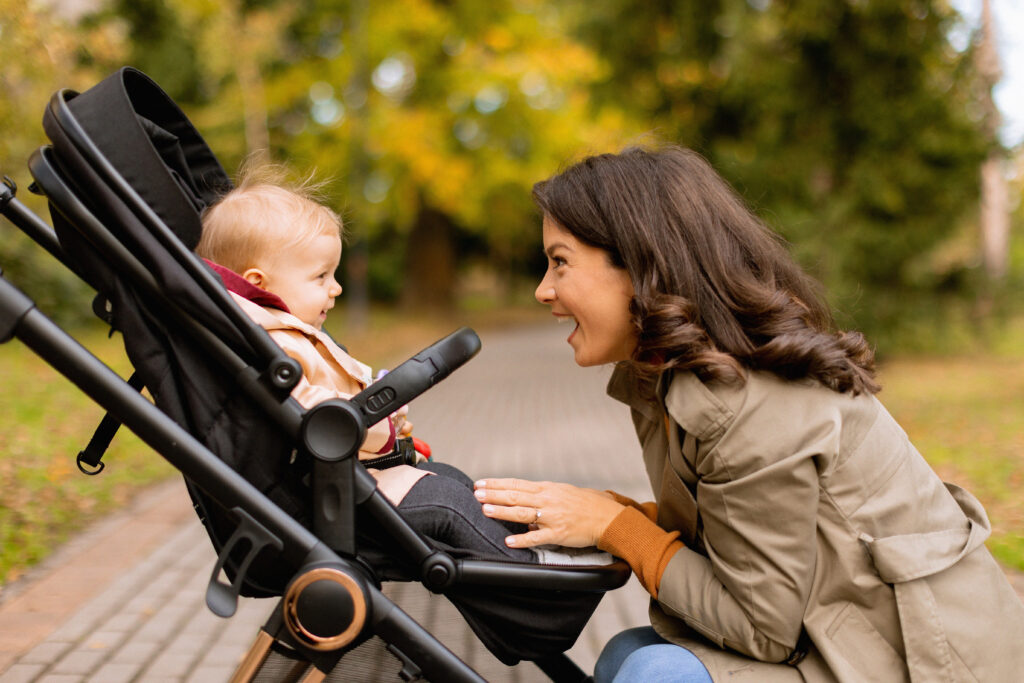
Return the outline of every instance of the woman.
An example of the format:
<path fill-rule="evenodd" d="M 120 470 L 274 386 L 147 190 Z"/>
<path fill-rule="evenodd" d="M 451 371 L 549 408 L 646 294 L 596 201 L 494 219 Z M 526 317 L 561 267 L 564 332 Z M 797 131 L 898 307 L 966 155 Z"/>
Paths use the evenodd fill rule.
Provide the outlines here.
<path fill-rule="evenodd" d="M 535 294 L 561 320 L 576 321 L 568 340 L 578 365 L 617 364 L 607 391 L 630 406 L 656 502 L 639 504 L 622 496 L 558 483 L 499 479 L 477 481 L 477 495 L 489 517 L 532 524 L 529 532 L 505 540 L 513 548 L 552 543 L 573 546 L 595 545 L 626 560 L 651 596 L 651 628 L 632 629 L 612 638 L 597 663 L 595 680 L 790 681 L 1019 680 L 1024 667 L 1024 608 L 984 545 L 990 525 L 978 502 L 964 490 L 940 481 L 875 397 L 873 353 L 860 333 L 838 332 L 814 282 L 794 264 L 780 240 L 761 223 L 704 160 L 686 149 L 666 148 L 592 157 L 535 186 L 534 197 L 542 211 L 547 271 Z"/>

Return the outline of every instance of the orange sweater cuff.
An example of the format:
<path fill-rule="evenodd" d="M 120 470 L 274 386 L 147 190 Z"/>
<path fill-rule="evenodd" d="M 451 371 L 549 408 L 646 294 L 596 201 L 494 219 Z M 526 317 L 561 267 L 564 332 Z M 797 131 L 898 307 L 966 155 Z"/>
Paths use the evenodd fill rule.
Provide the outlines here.
<path fill-rule="evenodd" d="M 677 539 L 679 531 L 668 532 L 657 525 L 638 508 L 626 506 L 613 520 L 605 530 L 598 541 L 598 547 L 620 557 L 628 563 L 645 589 L 656 599 L 660 580 L 666 566 L 676 552 L 685 545 Z"/>
<path fill-rule="evenodd" d="M 640 503 L 628 497 L 611 490 L 604 491 L 611 495 L 615 501 L 622 505 L 635 508 L 639 510 L 653 522 L 657 522 L 657 504 L 652 501 L 650 502 Z"/>

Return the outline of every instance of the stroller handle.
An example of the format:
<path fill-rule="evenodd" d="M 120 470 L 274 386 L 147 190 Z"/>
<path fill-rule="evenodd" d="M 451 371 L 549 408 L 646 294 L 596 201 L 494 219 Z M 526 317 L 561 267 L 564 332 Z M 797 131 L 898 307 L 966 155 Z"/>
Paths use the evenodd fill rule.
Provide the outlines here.
<path fill-rule="evenodd" d="M 303 418 L 300 433 L 308 451 L 317 459 L 326 462 L 333 462 L 354 456 L 365 438 L 367 429 L 442 380 L 476 354 L 482 346 L 476 333 L 470 328 L 462 327 L 408 359 L 382 378 L 348 400 L 332 399 L 319 403 L 306 412 Z"/>
<path fill-rule="evenodd" d="M 439 382 L 478 353 L 481 347 L 480 339 L 474 331 L 467 327 L 461 327 L 407 360 L 351 399 L 365 416 L 367 426 L 376 423 Z"/>
<path fill-rule="evenodd" d="M 330 547 L 344 554 L 353 554 L 355 550 L 355 514 L 351 502 L 354 493 L 357 501 L 363 501 L 375 494 L 376 482 L 363 468 L 354 469 L 355 456 L 366 435 L 368 427 L 375 424 L 443 379 L 477 353 L 482 345 L 474 330 L 463 327 L 416 354 L 379 380 L 348 400 L 331 399 L 317 404 L 304 414 L 301 429 L 301 437 L 308 451 L 314 458 L 313 498 L 314 532 Z M 430 548 L 417 537 L 412 541 L 424 552 L 430 554 Z"/>

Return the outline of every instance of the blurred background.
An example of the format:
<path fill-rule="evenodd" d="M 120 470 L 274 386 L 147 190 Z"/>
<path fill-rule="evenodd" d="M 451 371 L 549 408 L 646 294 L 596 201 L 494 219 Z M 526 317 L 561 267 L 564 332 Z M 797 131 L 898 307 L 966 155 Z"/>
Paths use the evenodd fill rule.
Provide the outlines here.
<path fill-rule="evenodd" d="M 544 265 L 531 185 L 583 156 L 654 141 L 683 144 L 705 155 L 768 224 L 785 236 L 798 260 L 824 283 L 841 326 L 865 331 L 882 361 L 882 398 L 941 475 L 978 493 L 994 522 L 993 549 L 1008 566 L 1024 565 L 1024 264 L 1024 58 L 1022 2 L 1011 0 L 0 0 L 0 170 L 23 187 L 18 196 L 45 217 L 47 208 L 28 192 L 27 157 L 43 143 L 42 110 L 57 88 L 86 89 L 124 64 L 148 73 L 184 108 L 230 173 L 253 152 L 323 179 L 348 232 L 341 270 L 345 293 L 329 324 L 360 358 L 376 366 L 393 362 L 449 331 L 447 320 L 474 325 L 481 315 L 509 320 L 545 314 L 531 296 Z M 73 455 L 86 441 L 101 412 L 18 344 L 0 346 L 0 475 L 0 589 L 73 529 L 172 471 L 127 438 L 114 458 L 127 463 L 98 484 L 73 472 Z M 0 222 L 0 268 L 63 325 L 89 327 L 91 295 L 72 275 L 10 225 Z M 408 331 L 411 320 L 428 320 L 433 327 Z M 103 357 L 126 371 L 117 349 Z"/>
<path fill-rule="evenodd" d="M 0 170 L 26 185 L 25 160 L 44 141 L 39 121 L 47 99 L 59 86 L 83 90 L 125 63 L 152 75 L 191 116 L 230 173 L 248 153 L 258 152 L 324 179 L 349 232 L 343 267 L 349 325 L 362 326 L 368 301 L 413 309 L 506 305 L 528 300 L 543 263 L 529 187 L 580 156 L 653 140 L 690 146 L 706 156 L 765 220 L 789 240 L 798 259 L 825 283 L 842 326 L 862 329 L 886 351 L 946 349 L 975 340 L 1014 316 L 1021 308 L 1024 247 L 1010 237 L 1020 230 L 1024 124 L 996 107 L 1009 53 L 1015 0 L 680 0 L 657 2 L 617 0 L 289 0 L 0 0 Z M 8 274 L 61 316 L 75 315 L 74 288 L 29 247 L 4 233 L 0 255 Z"/>

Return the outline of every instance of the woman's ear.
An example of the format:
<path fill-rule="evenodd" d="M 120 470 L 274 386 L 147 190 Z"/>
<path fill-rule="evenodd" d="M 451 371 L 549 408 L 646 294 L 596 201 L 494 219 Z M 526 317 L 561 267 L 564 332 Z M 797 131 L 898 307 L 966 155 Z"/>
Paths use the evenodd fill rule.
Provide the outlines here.
<path fill-rule="evenodd" d="M 251 284 L 260 288 L 265 288 L 265 285 L 267 278 L 266 274 L 261 270 L 257 268 L 249 268 L 242 275 L 243 278 Z"/>

